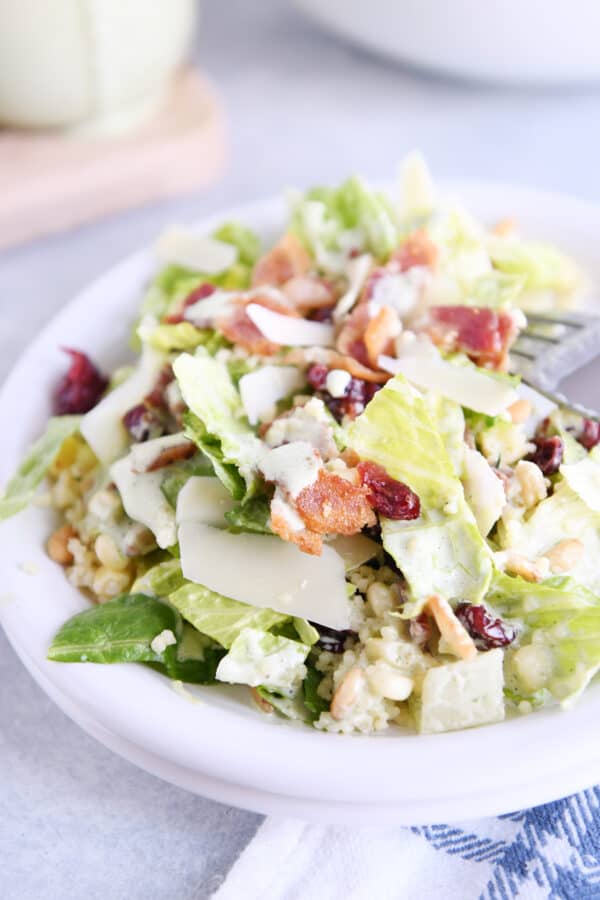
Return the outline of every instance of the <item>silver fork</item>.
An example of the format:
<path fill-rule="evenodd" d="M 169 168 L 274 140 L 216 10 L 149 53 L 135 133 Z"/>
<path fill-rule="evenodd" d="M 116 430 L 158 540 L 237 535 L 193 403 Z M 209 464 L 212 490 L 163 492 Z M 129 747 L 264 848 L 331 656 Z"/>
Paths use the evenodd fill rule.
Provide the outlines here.
<path fill-rule="evenodd" d="M 511 371 L 521 376 L 523 382 L 555 403 L 590 419 L 600 420 L 600 413 L 570 400 L 554 388 L 565 377 L 600 355 L 600 317 L 578 312 L 558 313 L 527 313 L 527 324 L 511 349 Z"/>

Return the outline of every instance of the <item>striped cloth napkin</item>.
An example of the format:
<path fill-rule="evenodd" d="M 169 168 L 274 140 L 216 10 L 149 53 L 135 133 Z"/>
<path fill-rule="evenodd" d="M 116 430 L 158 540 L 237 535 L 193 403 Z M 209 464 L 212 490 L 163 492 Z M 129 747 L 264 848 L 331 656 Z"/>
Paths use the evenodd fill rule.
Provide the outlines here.
<path fill-rule="evenodd" d="M 386 900 L 394 898 L 418 898 L 422 900 L 504 900 L 515 897 L 536 900 L 586 900 L 600 897 L 600 786 L 550 804 L 504 816 L 455 825 L 437 825 L 417 827 L 358 828 L 310 825 L 296 820 L 266 819 L 213 896 L 212 900 L 333 900 Z"/>

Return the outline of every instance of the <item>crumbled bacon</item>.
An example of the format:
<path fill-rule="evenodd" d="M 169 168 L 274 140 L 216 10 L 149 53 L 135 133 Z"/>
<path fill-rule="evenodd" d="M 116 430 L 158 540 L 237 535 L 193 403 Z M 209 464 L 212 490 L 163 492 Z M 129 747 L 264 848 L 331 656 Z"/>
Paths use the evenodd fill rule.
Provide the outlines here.
<path fill-rule="evenodd" d="M 149 405 L 158 408 L 162 408 L 166 406 L 166 390 L 169 384 L 174 381 L 174 375 L 171 364 L 167 363 L 161 370 L 151 392 L 144 398 L 144 402 Z"/>
<path fill-rule="evenodd" d="M 296 348 L 287 353 L 282 359 L 282 363 L 291 364 L 301 366 L 317 362 L 326 366 L 330 369 L 341 369 L 347 372 L 357 379 L 377 384 L 384 384 L 392 377 L 389 373 L 376 371 L 360 363 L 352 357 L 327 348 L 318 348 L 316 355 L 312 349 Z"/>
<path fill-rule="evenodd" d="M 181 443 L 162 449 L 146 468 L 144 472 L 151 472 L 159 469 L 178 461 L 187 459 L 194 455 L 197 449 L 195 444 L 191 441 L 183 440 Z"/>
<path fill-rule="evenodd" d="M 424 266 L 432 269 L 436 266 L 439 254 L 437 246 L 433 243 L 425 229 L 419 229 L 409 235 L 400 247 L 392 255 L 392 259 L 397 260 L 400 264 L 401 271 L 406 271 L 411 268 L 418 266 Z"/>
<path fill-rule="evenodd" d="M 381 306 L 368 323 L 363 338 L 369 364 L 374 368 L 378 368 L 378 359 L 381 354 L 390 353 L 393 347 L 393 341 L 402 328 L 397 311 L 388 306 Z"/>
<path fill-rule="evenodd" d="M 272 531 L 284 540 L 295 544 L 304 552 L 313 555 L 321 555 L 323 544 L 323 540 L 322 535 L 305 528 L 299 531 L 292 529 L 284 516 L 278 514 L 271 509 L 270 522 Z"/>
<path fill-rule="evenodd" d="M 312 262 L 308 253 L 295 235 L 288 233 L 281 238 L 279 242 L 257 261 L 253 271 L 252 282 L 253 287 L 266 285 L 277 286 L 283 285 L 291 279 L 297 276 L 306 274 L 312 267 Z"/>
<path fill-rule="evenodd" d="M 429 311 L 427 325 L 425 329 L 435 344 L 448 352 L 459 351 L 464 353 L 477 364 L 485 367 L 502 370 L 506 367 L 508 352 L 519 331 L 518 319 L 514 314 L 482 307 L 457 306 L 433 306 Z"/>
<path fill-rule="evenodd" d="M 268 340 L 246 313 L 246 308 L 251 302 L 287 316 L 298 317 L 298 313 L 289 306 L 266 294 L 249 298 L 239 299 L 231 312 L 217 319 L 215 326 L 226 338 L 234 344 L 242 347 L 250 353 L 263 356 L 269 356 L 275 354 L 279 349 L 279 345 Z"/>
<path fill-rule="evenodd" d="M 68 371 L 61 379 L 57 387 L 54 398 L 54 411 L 56 415 L 79 414 L 86 413 L 98 403 L 108 384 L 108 380 L 98 369 L 86 354 L 70 348 L 64 348 L 64 352 L 70 356 L 71 361 Z"/>
<path fill-rule="evenodd" d="M 216 286 L 208 282 L 204 282 L 191 291 L 189 295 L 184 299 L 178 311 L 174 312 L 163 320 L 167 324 L 178 324 L 184 321 L 184 310 L 193 305 L 197 302 L 210 296 L 216 291 Z"/>
<path fill-rule="evenodd" d="M 297 275 L 288 280 L 282 287 L 282 291 L 295 309 L 304 314 L 312 310 L 331 307 L 335 301 L 335 294 L 330 283 L 320 277 L 306 274 L 308 275 Z"/>
<path fill-rule="evenodd" d="M 369 324 L 370 316 L 368 303 L 359 303 L 346 319 L 336 339 L 336 348 L 341 354 L 352 357 L 365 367 L 369 367 L 370 363 L 364 338 L 366 330 Z"/>
<path fill-rule="evenodd" d="M 328 533 L 350 535 L 360 532 L 363 527 L 375 524 L 375 516 L 367 500 L 367 492 L 365 488 L 353 484 L 344 478 L 322 469 L 317 480 L 312 484 L 302 490 L 296 499 L 296 509 L 310 531 L 320 534 Z"/>

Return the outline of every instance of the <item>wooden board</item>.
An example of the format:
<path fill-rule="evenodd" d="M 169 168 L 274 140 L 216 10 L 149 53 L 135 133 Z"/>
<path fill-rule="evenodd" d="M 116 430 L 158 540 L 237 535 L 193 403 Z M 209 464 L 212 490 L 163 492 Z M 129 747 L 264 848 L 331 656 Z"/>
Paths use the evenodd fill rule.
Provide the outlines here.
<path fill-rule="evenodd" d="M 163 106 L 153 119 L 134 132 L 119 137 L 88 139 L 52 134 L 0 131 L 0 247 L 5 247 L 94 220 L 118 211 L 209 185 L 220 173 L 224 162 L 225 130 L 221 107 L 212 89 L 196 71 L 189 68 L 178 74 Z"/>

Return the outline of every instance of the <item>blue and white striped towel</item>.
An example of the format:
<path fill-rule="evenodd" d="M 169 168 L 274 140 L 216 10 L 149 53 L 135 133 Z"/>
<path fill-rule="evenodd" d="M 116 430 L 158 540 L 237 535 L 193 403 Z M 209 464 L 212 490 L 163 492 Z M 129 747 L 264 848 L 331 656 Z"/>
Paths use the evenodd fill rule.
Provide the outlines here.
<path fill-rule="evenodd" d="M 359 828 L 309 825 L 295 820 L 267 819 L 236 862 L 212 900 L 405 900 L 507 900 L 514 897 L 535 900 L 586 900 L 600 897 L 600 786 L 547 805 L 509 815 L 450 826 Z"/>

